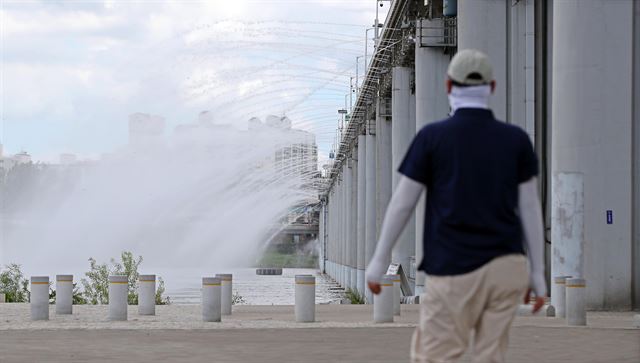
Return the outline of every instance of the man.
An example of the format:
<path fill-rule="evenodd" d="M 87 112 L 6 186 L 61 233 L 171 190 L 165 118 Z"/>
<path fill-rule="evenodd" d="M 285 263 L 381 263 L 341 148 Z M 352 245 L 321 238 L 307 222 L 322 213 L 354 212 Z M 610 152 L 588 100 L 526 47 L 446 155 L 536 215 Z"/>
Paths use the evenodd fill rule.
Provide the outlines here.
<path fill-rule="evenodd" d="M 463 355 L 470 342 L 470 332 L 474 332 L 472 354 L 474 362 L 503 362 L 508 342 L 508 332 L 518 306 L 523 297 L 527 303 L 532 289 L 535 296 L 534 313 L 543 306 L 546 287 L 544 275 L 542 214 L 537 193 L 536 176 L 538 172 L 537 161 L 528 135 L 518 127 L 496 120 L 488 106 L 489 98 L 496 86 L 487 55 L 475 50 L 462 50 L 454 56 L 448 68 L 446 86 L 453 115 L 447 119 L 427 125 L 416 136 L 399 169 L 402 175 L 387 209 L 376 250 L 366 274 L 369 288 L 376 294 L 380 292 L 380 279 L 386 270 L 392 248 L 410 216 L 422 192 L 426 189 L 428 193 L 424 227 L 424 256 L 418 268 L 427 274 L 425 293 L 421 298 L 420 321 L 412 340 L 412 361 L 417 362 L 455 362 Z M 528 269 L 525 250 L 528 256 Z"/>

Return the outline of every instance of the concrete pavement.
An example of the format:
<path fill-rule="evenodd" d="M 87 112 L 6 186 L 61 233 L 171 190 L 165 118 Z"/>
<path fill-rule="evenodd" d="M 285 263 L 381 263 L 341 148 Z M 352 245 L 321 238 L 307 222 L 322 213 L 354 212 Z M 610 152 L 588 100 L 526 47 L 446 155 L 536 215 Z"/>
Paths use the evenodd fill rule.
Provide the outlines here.
<path fill-rule="evenodd" d="M 0 304 L 0 362 L 221 362 L 318 362 L 407 362 L 409 358 L 409 344 L 419 306 L 403 305 L 403 316 L 394 324 L 371 324 L 371 306 L 345 305 L 318 305 L 318 323 L 302 324 L 293 322 L 293 306 L 246 306 L 234 307 L 234 315 L 222 323 L 201 323 L 197 321 L 199 306 L 159 306 L 158 316 L 147 319 L 132 312 L 129 319 L 138 319 L 120 323 L 90 320 L 106 314 L 106 306 L 79 306 L 69 320 L 52 315 L 52 320 L 45 322 L 29 322 L 27 304 Z M 561 319 L 541 317 L 518 317 L 512 330 L 508 362 L 640 362 L 640 329 L 633 329 L 633 313 L 589 313 L 590 327 L 567 328 Z"/>

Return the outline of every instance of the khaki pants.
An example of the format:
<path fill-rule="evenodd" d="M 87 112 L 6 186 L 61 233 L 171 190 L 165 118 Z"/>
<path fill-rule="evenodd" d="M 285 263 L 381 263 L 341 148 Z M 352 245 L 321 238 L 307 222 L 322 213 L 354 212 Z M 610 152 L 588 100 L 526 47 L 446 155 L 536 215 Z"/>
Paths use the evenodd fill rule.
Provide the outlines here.
<path fill-rule="evenodd" d="M 512 254 L 496 258 L 478 269 L 466 274 L 451 276 L 427 276 L 426 293 L 421 297 L 420 320 L 412 341 L 412 362 L 429 363 L 455 362 L 462 356 L 469 345 L 470 332 L 474 331 L 473 348 L 473 363 L 504 362 L 509 330 L 519 304 L 523 299 L 528 286 L 528 271 L 525 256 Z"/>

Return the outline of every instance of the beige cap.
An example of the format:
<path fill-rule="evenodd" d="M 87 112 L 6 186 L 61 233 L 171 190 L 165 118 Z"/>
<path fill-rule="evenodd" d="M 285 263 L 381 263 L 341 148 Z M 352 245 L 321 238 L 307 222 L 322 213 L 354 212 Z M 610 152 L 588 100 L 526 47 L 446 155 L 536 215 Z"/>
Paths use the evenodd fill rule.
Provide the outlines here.
<path fill-rule="evenodd" d="M 492 67 L 488 58 L 487 55 L 479 51 L 471 49 L 465 49 L 456 53 L 450 63 L 446 74 L 455 82 L 465 85 L 478 85 L 490 83 L 493 79 Z"/>

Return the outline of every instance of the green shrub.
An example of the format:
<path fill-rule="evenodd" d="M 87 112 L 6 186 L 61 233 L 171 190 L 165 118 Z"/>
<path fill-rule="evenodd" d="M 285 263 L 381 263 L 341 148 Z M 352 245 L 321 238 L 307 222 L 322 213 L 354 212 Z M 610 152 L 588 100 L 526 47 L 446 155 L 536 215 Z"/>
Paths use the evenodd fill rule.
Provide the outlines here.
<path fill-rule="evenodd" d="M 244 297 L 240 295 L 237 291 L 234 291 L 232 297 L 232 305 L 239 305 L 246 304 L 246 301 Z"/>
<path fill-rule="evenodd" d="M 83 293 L 80 289 L 77 283 L 73 283 L 72 300 L 72 304 L 75 305 L 82 305 L 87 304 L 87 300 L 84 298 Z M 50 304 L 54 304 L 56 301 L 56 290 L 51 288 L 50 289 L 49 300 Z"/>
<path fill-rule="evenodd" d="M 123 275 L 127 276 L 128 286 L 128 304 L 135 305 L 138 303 L 138 294 L 137 292 L 139 275 L 138 270 L 143 260 L 142 256 L 134 257 L 133 253 L 124 250 L 121 254 L 121 260 L 117 261 L 111 258 L 111 268 L 106 264 L 97 264 L 95 259 L 89 257 L 90 267 L 90 271 L 85 274 L 87 278 L 83 278 L 82 282 L 84 289 L 83 294 L 88 304 L 108 304 L 108 289 L 109 283 L 108 279 L 109 275 Z M 168 297 L 164 299 L 165 285 L 163 279 L 158 276 L 158 285 L 156 291 L 156 304 L 161 305 L 167 304 L 170 302 Z"/>
<path fill-rule="evenodd" d="M 139 274 L 138 269 L 143 260 L 142 256 L 138 256 L 137 261 L 132 253 L 124 250 L 121 254 L 121 263 L 112 258 L 111 262 L 113 266 L 113 274 L 127 276 L 128 284 L 128 304 L 133 305 L 138 305 L 138 296 L 137 291 Z"/>
<path fill-rule="evenodd" d="M 165 285 L 164 280 L 160 277 L 158 277 L 158 284 L 156 289 L 155 302 L 156 305 L 166 305 L 170 304 L 170 298 L 168 297 L 164 297 L 163 299 L 163 295 L 165 291 Z"/>
<path fill-rule="evenodd" d="M 0 293 L 4 293 L 5 295 L 6 302 L 28 302 L 30 297 L 29 286 L 29 280 L 25 278 L 21 270 L 21 266 L 12 262 L 11 264 L 5 266 L 5 270 L 0 272 Z"/>
<path fill-rule="evenodd" d="M 83 294 L 87 302 L 88 303 L 93 305 L 100 304 L 108 304 L 108 289 L 109 283 L 108 278 L 110 274 L 109 267 L 105 264 L 97 264 L 96 260 L 90 257 L 88 260 L 90 264 L 90 271 L 85 273 L 87 279 L 83 278 L 81 281 L 84 289 Z"/>
<path fill-rule="evenodd" d="M 358 291 L 348 288 L 345 292 L 346 298 L 350 300 L 351 304 L 363 304 L 365 303 L 364 298 L 365 297 L 358 292 Z"/>

